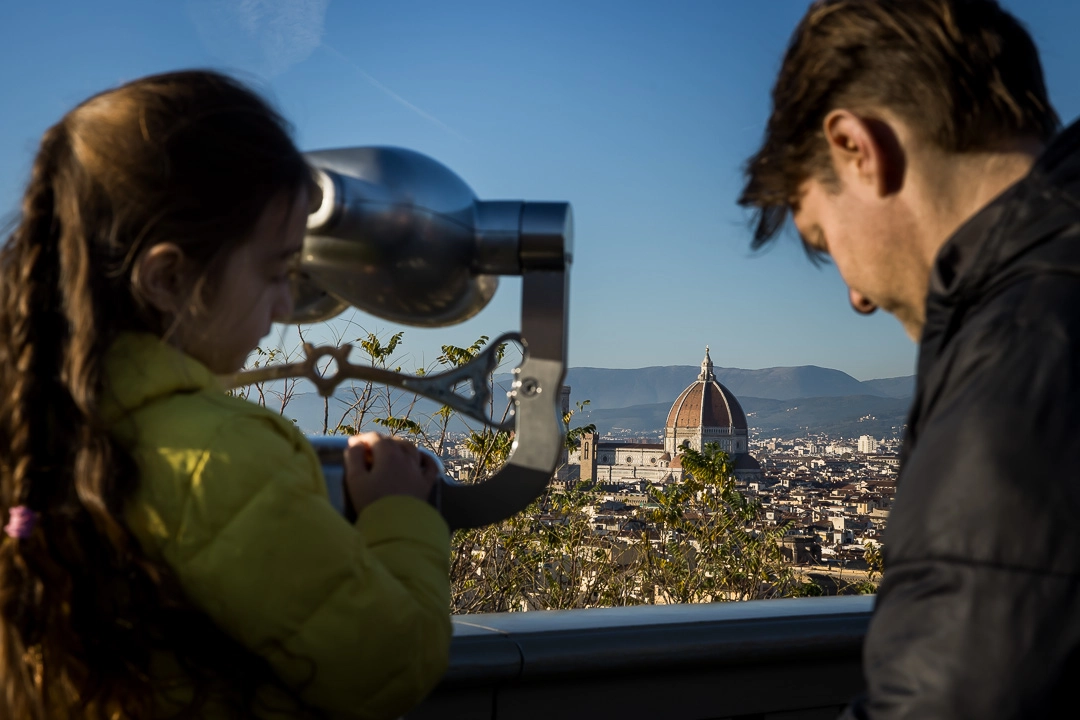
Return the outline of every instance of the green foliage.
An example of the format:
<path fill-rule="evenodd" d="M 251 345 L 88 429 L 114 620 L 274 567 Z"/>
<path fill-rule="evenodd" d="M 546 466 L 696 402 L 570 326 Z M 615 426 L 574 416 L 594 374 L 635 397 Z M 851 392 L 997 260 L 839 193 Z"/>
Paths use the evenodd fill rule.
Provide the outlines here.
<path fill-rule="evenodd" d="M 485 428 L 480 431 L 472 431 L 464 441 L 464 445 L 474 456 L 475 465 L 474 480 L 480 480 L 485 479 L 496 473 L 505 463 L 508 458 L 512 448 L 512 440 L 509 433 Z"/>
<path fill-rule="evenodd" d="M 482 335 L 473 344 L 466 348 L 449 345 L 440 346 L 443 352 L 437 359 L 438 364 L 449 365 L 453 367 L 460 367 L 467 364 L 477 357 L 490 338 L 486 335 Z"/>
<path fill-rule="evenodd" d="M 824 590 L 819 584 L 812 580 L 807 580 L 796 582 L 791 591 L 790 597 L 818 597 L 824 595 Z"/>
<path fill-rule="evenodd" d="M 598 537 L 594 534 L 589 509 L 595 498 L 586 493 L 549 491 L 522 513 L 494 526 L 458 532 L 454 536 L 451 572 L 452 608 L 455 613 L 498 612 L 531 609 L 563 609 L 617 606 L 644 602 L 642 588 L 628 564 L 626 543 L 614 538 Z"/>
<path fill-rule="evenodd" d="M 857 594 L 864 595 L 869 595 L 876 594 L 878 585 L 870 580 L 862 580 L 852 584 L 851 587 Z"/>
<path fill-rule="evenodd" d="M 479 459 L 475 477 L 487 477 L 489 465 L 501 466 L 509 452 L 509 442 L 506 443 L 506 454 L 502 454 L 501 440 L 497 441 L 494 437 L 488 438 L 485 434 L 473 432 L 469 440 L 471 450 Z M 473 344 L 464 348 L 451 345 L 440 346 L 443 352 L 437 359 L 439 365 L 448 365 L 454 368 L 462 367 L 478 357 L 490 339 L 487 335 L 481 335 Z M 438 426 L 439 434 L 436 452 L 441 453 L 444 447 L 449 424 L 454 414 L 453 407 L 443 405 L 432 417 Z M 496 350 L 497 359 L 500 363 L 505 353 L 506 344 L 502 344 Z"/>
<path fill-rule="evenodd" d="M 741 600 L 792 595 L 800 583 L 781 553 L 781 542 L 787 527 L 770 527 L 764 524 L 760 505 L 737 492 L 730 457 L 714 443 L 707 443 L 702 451 L 683 447 L 680 462 L 687 474 L 684 482 L 652 491 L 655 507 L 647 516 L 659 533 L 661 542 L 645 546 L 649 561 L 646 568 L 657 591 L 665 602 L 702 602 L 722 600 Z"/>
<path fill-rule="evenodd" d="M 369 421 L 388 429 L 392 435 L 402 434 L 413 437 L 423 431 L 420 425 L 410 418 L 412 406 L 416 401 L 415 395 L 404 411 L 394 409 L 401 394 L 389 387 L 376 386 L 372 381 L 360 383 L 351 383 L 343 389 L 350 397 L 338 421 L 333 427 L 332 433 L 350 435 L 358 433 Z M 401 365 L 391 367 L 395 360 L 395 354 L 403 343 L 404 331 L 398 331 L 385 340 L 378 333 L 370 332 L 355 339 L 354 344 L 358 345 L 372 366 L 397 372 L 401 371 Z M 328 417 L 323 427 L 325 432 L 331 432 Z M 422 369 L 414 374 L 422 374 Z"/>
<path fill-rule="evenodd" d="M 562 419 L 565 434 L 564 447 L 571 452 L 578 448 L 584 435 L 596 432 L 596 425 L 592 423 L 586 425 L 573 427 L 570 424 L 574 415 L 582 413 L 591 402 L 590 400 L 576 402 L 576 409 L 563 414 Z"/>
<path fill-rule="evenodd" d="M 821 595 L 822 587 L 798 577 L 780 553 L 785 527 L 765 527 L 759 505 L 736 492 L 730 458 L 714 444 L 707 444 L 703 451 L 686 450 L 681 458 L 688 475 L 685 481 L 652 492 L 653 507 L 623 521 L 618 531 L 599 531 L 593 518 L 599 497 L 581 488 L 561 493 L 552 490 L 522 514 L 491 528 L 459 532 L 455 537 L 452 580 L 454 612 L 487 612 L 541 608 L 599 607 L 659 603 L 687 603 Z"/>
<path fill-rule="evenodd" d="M 422 426 L 417 422 L 407 417 L 381 417 L 379 418 L 374 418 L 373 422 L 390 430 L 390 434 L 395 436 L 402 433 L 415 436 L 420 434 L 423 430 Z"/>
<path fill-rule="evenodd" d="M 883 573 L 883 557 L 882 546 L 878 543 L 868 540 L 863 544 L 864 550 L 864 559 L 867 566 L 868 582 L 872 582 Z"/>
<path fill-rule="evenodd" d="M 365 336 L 357 339 L 356 341 L 374 364 L 384 367 L 402 342 L 404 331 L 399 331 L 391 336 L 387 342 L 383 343 L 375 333 L 369 333 Z"/>

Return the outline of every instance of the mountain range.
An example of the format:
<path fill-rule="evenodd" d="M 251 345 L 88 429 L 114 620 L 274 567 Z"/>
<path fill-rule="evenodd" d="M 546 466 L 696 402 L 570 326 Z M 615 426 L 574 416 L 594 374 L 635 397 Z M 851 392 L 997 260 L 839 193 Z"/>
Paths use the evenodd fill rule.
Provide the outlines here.
<path fill-rule="evenodd" d="M 848 396 L 820 397 L 780 400 L 745 396 L 738 399 L 747 416 L 748 425 L 764 437 L 792 438 L 820 433 L 849 438 L 868 435 L 878 438 L 899 436 L 911 400 L 863 395 Z M 632 406 L 627 408 L 586 410 L 579 422 L 594 423 L 601 434 L 630 437 L 661 438 L 671 402 Z"/>
<path fill-rule="evenodd" d="M 760 369 L 714 368 L 716 379 L 736 396 L 747 415 L 748 425 L 767 437 L 791 437 L 820 432 L 835 436 L 856 437 L 866 434 L 881 438 L 900 434 L 914 390 L 914 376 L 909 376 L 860 381 L 842 371 L 814 366 L 797 366 Z M 592 368 L 570 368 L 566 383 L 572 387 L 571 400 L 590 399 L 582 421 L 595 424 L 600 433 L 654 438 L 661 436 L 673 400 L 698 376 L 699 366 L 664 366 L 627 370 Z"/>
<path fill-rule="evenodd" d="M 862 395 L 895 398 L 910 398 L 914 392 L 914 376 L 861 381 L 841 371 L 813 366 L 778 367 L 755 370 L 713 367 L 717 380 L 740 398 L 745 396 L 781 400 L 810 397 L 838 397 Z M 569 368 L 565 384 L 572 386 L 572 398 L 591 400 L 592 408 L 612 408 L 664 402 L 671 403 L 699 374 L 700 366 L 659 366 L 636 369 L 613 369 L 586 367 Z"/>
<path fill-rule="evenodd" d="M 800 366 L 759 369 L 713 368 L 718 380 L 739 399 L 751 427 L 759 430 L 764 436 L 791 437 L 820 432 L 847 437 L 869 434 L 878 437 L 895 435 L 904 422 L 914 389 L 914 376 L 910 376 L 860 381 L 842 371 L 814 366 Z M 588 407 L 573 423 L 594 423 L 600 433 L 655 437 L 661 432 L 673 401 L 698 376 L 700 366 L 660 366 L 635 369 L 614 369 L 589 367 L 569 368 L 566 383 L 571 389 L 571 407 L 577 401 L 590 400 Z M 316 433 L 323 429 L 323 399 L 313 392 L 295 394 L 284 413 L 295 420 L 303 432 Z M 338 391 L 330 403 L 330 426 L 334 425 L 347 406 L 347 391 Z M 413 409 L 413 417 L 423 421 L 439 409 L 437 404 L 421 398 Z M 512 378 L 509 374 L 495 375 L 497 401 L 504 398 Z M 456 417 L 449 430 L 459 432 L 467 428 Z M 397 393 L 397 409 L 412 397 Z"/>

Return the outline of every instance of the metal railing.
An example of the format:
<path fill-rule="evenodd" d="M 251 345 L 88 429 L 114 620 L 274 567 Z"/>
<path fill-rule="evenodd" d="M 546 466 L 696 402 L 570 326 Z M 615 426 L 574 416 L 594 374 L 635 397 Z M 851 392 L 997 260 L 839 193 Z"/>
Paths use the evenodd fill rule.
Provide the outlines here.
<path fill-rule="evenodd" d="M 771 720 L 813 720 L 833 717 L 862 686 L 860 653 L 874 598 L 856 596 L 707 604 L 455 616 L 450 668 L 441 684 L 423 704 L 408 715 L 408 720 L 462 719 L 491 720 L 641 718 Z"/>

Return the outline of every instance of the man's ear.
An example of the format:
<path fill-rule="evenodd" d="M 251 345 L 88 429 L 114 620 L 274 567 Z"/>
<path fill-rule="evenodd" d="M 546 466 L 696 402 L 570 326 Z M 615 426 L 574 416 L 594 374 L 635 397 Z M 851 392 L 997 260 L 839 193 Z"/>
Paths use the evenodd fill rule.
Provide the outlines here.
<path fill-rule="evenodd" d="M 835 170 L 842 183 L 860 186 L 875 192 L 879 198 L 898 192 L 903 184 L 906 162 L 905 154 L 894 128 L 885 120 L 861 116 L 849 110 L 838 109 L 830 112 L 824 120 L 823 129 Z"/>
<path fill-rule="evenodd" d="M 189 277 L 188 262 L 183 252 L 175 243 L 157 243 L 141 254 L 135 265 L 132 275 L 132 281 L 136 295 L 164 316 L 176 318 L 190 303 L 191 282 Z"/>

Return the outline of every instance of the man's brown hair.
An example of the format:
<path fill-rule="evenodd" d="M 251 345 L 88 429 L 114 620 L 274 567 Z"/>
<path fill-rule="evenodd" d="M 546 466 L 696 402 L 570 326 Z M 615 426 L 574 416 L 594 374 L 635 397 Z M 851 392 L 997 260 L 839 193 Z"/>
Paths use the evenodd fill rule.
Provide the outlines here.
<path fill-rule="evenodd" d="M 813 176 L 829 182 L 834 176 L 822 128 L 827 113 L 841 107 L 857 111 L 890 110 L 924 140 L 949 153 L 990 151 L 1015 138 L 1034 138 L 1047 142 L 1059 128 L 1059 119 L 1049 101 L 1035 44 L 1020 23 L 993 0 L 819 0 L 813 4 L 792 36 L 772 94 L 773 106 L 762 147 L 747 163 L 746 184 L 738 203 L 756 209 L 753 248 L 760 248 L 780 231 L 800 185 Z"/>

